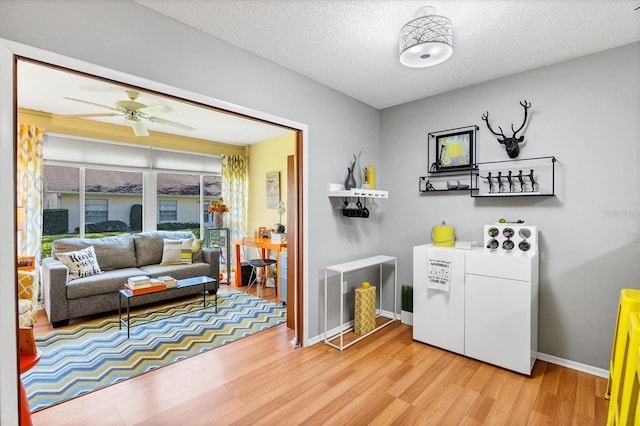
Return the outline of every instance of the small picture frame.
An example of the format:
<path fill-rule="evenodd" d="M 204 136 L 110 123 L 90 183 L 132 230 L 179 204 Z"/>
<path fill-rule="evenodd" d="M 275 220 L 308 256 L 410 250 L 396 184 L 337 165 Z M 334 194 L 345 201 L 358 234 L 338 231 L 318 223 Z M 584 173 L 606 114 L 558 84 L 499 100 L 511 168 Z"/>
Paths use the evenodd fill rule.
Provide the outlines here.
<path fill-rule="evenodd" d="M 277 209 L 279 205 L 280 199 L 280 173 L 276 171 L 272 172 L 268 172 L 266 175 L 266 209 Z"/>
<path fill-rule="evenodd" d="M 462 130 L 430 134 L 430 142 L 429 153 L 434 152 L 434 161 L 430 162 L 430 167 L 429 172 L 441 172 L 471 170 L 474 166 L 475 144 L 475 128 L 468 128 Z"/>
<path fill-rule="evenodd" d="M 33 271 L 35 268 L 35 256 L 18 256 L 17 259 L 17 269 L 20 270 L 29 271 Z"/>

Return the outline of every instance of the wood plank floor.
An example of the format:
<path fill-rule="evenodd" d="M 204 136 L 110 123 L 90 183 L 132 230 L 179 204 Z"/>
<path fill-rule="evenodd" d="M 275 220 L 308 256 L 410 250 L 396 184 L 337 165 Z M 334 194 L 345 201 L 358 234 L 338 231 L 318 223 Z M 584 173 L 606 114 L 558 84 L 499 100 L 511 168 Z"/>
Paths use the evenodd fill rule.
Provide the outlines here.
<path fill-rule="evenodd" d="M 87 395 L 33 414 L 34 425 L 97 424 L 124 425 L 227 425 L 324 425 L 429 425 L 433 424 L 500 425 L 550 424 L 606 425 L 608 402 L 603 397 L 607 380 L 538 360 L 530 378 L 423 344 L 412 340 L 412 328 L 397 321 L 341 352 L 321 343 L 294 351 L 289 343 L 294 333 L 282 325 Z"/>

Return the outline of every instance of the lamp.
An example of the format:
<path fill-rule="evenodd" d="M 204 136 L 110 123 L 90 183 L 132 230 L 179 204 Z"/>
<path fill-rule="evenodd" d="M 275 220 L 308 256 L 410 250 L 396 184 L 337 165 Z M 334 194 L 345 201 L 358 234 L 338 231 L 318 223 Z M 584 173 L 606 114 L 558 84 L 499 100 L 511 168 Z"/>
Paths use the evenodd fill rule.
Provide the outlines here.
<path fill-rule="evenodd" d="M 415 68 L 432 66 L 441 63 L 450 57 L 453 51 L 452 44 L 453 34 L 451 21 L 447 17 L 435 14 L 435 8 L 431 6 L 427 6 L 418 10 L 416 14 L 416 18 L 404 25 L 400 32 L 400 40 L 399 45 L 400 61 L 404 66 Z"/>

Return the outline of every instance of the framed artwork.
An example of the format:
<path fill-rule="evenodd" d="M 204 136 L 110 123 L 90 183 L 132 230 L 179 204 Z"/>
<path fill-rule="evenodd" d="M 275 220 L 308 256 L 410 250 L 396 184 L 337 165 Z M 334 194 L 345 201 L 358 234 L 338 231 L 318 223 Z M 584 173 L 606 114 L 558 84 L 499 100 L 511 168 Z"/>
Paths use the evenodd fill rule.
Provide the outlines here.
<path fill-rule="evenodd" d="M 277 209 L 279 205 L 280 199 L 280 183 L 279 172 L 268 172 L 266 175 L 266 207 L 269 209 Z"/>
<path fill-rule="evenodd" d="M 434 152 L 434 161 L 430 163 L 430 172 L 440 172 L 464 170 L 469 170 L 474 167 L 475 141 L 475 132 L 472 128 L 471 130 L 458 131 L 445 133 L 432 134 L 429 142 L 435 146 L 429 148 L 429 153 Z"/>

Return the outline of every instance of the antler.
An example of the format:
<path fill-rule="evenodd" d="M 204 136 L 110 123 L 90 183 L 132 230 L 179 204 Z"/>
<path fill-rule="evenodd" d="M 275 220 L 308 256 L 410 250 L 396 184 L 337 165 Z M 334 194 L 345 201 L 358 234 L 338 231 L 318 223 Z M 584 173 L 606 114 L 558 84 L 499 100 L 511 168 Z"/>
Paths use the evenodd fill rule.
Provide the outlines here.
<path fill-rule="evenodd" d="M 488 111 L 482 115 L 482 120 L 485 121 L 489 129 L 493 134 L 497 136 L 502 136 L 505 140 L 506 138 L 506 137 L 503 132 L 503 131 L 499 125 L 498 128 L 500 129 L 500 133 L 496 133 L 491 127 L 488 121 Z"/>
<path fill-rule="evenodd" d="M 520 102 L 520 104 L 524 109 L 524 117 L 522 125 L 517 129 L 519 130 L 514 130 L 513 125 L 512 123 L 511 127 L 513 132 L 513 137 L 515 138 L 517 133 L 523 128 L 526 122 L 528 109 L 531 107 L 531 103 L 530 103 L 525 100 Z"/>

